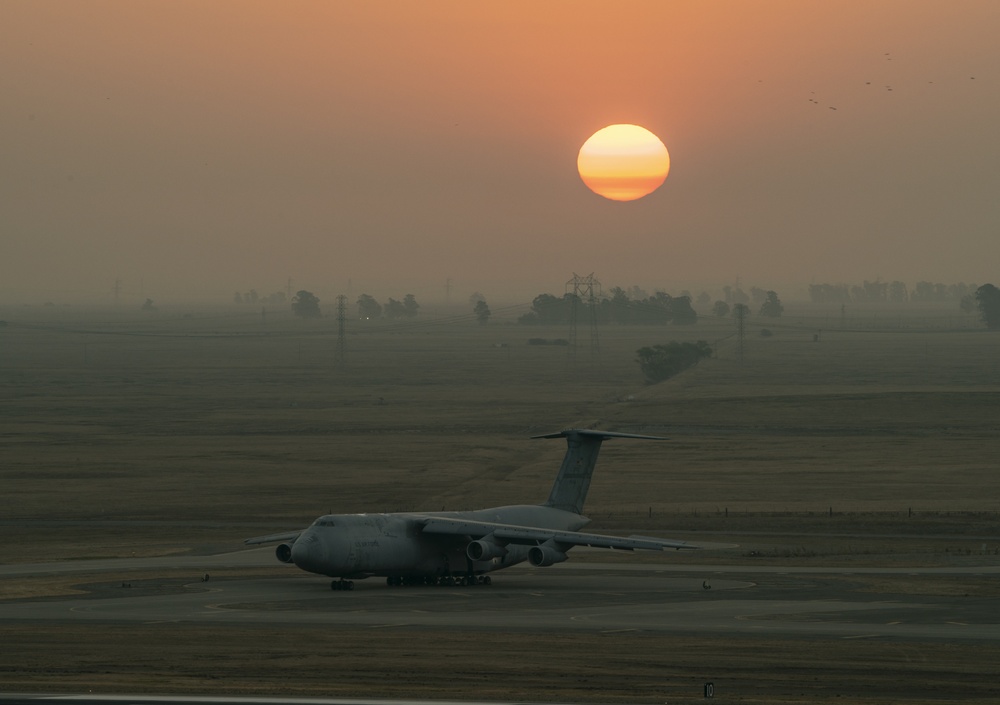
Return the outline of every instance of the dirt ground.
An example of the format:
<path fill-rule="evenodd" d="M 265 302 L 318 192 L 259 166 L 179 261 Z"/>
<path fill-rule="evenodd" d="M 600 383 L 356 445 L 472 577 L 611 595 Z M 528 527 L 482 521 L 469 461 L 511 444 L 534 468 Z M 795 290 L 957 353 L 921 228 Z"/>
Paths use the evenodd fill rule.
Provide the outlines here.
<path fill-rule="evenodd" d="M 55 683 L 66 691 L 274 694 L 305 696 L 476 699 L 509 701 L 686 703 L 703 702 L 703 684 L 713 682 L 717 702 L 768 703 L 888 703 L 995 702 L 1000 693 L 996 681 L 1000 650 L 996 645 L 852 642 L 732 638 L 723 640 L 658 635 L 574 634 L 400 630 L 261 629 L 252 627 L 200 628 L 179 625 L 115 626 L 4 627 L 5 642 L 18 644 L 0 666 L 0 680 L 5 690 L 48 690 Z"/>
<path fill-rule="evenodd" d="M 738 548 L 670 560 L 846 565 L 996 563 L 1000 536 L 1000 359 L 997 336 L 974 328 L 935 329 L 899 314 L 891 327 L 836 329 L 804 312 L 783 320 L 766 339 L 752 325 L 740 362 L 729 322 L 703 319 L 695 326 L 602 328 L 599 351 L 527 344 L 528 338 L 566 338 L 566 330 L 529 329 L 500 320 L 483 327 L 445 316 L 402 325 L 349 325 L 343 364 L 336 361 L 336 321 L 301 321 L 275 313 L 263 321 L 230 308 L 145 317 L 120 312 L 26 309 L 1 311 L 0 346 L 0 560 L 4 563 L 236 550 L 245 536 L 302 527 L 320 513 L 464 508 L 544 500 L 564 449 L 557 441 L 528 440 L 529 436 L 578 426 L 668 435 L 666 442 L 605 444 L 586 507 L 595 529 L 738 543 Z M 998 655 L 994 645 L 701 639 L 643 635 L 332 631 L 319 629 L 199 628 L 181 625 L 0 625 L 0 689 L 224 692 L 517 699 L 540 701 L 700 702 L 703 682 L 716 682 L 716 700 L 748 702 L 995 702 Z M 717 355 L 666 383 L 645 386 L 633 357 L 645 344 L 707 339 Z M 5 598 L 73 589 L 72 580 L 0 585 Z M 910 587 L 943 595 L 970 589 L 944 580 Z M 600 560 L 663 560 L 662 556 L 602 556 Z M 971 589 L 995 598 L 996 588 L 981 582 Z M 872 583 L 871 590 L 898 591 L 902 586 Z"/>

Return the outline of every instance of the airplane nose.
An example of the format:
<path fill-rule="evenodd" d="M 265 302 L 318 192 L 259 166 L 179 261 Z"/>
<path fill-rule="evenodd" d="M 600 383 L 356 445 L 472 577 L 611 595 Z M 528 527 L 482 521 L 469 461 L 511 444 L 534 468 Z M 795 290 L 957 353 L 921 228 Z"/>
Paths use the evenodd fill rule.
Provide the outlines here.
<path fill-rule="evenodd" d="M 300 535 L 292 546 L 291 554 L 292 562 L 298 567 L 308 571 L 313 571 L 319 558 L 318 553 L 318 538 L 312 531 L 307 531 Z"/>

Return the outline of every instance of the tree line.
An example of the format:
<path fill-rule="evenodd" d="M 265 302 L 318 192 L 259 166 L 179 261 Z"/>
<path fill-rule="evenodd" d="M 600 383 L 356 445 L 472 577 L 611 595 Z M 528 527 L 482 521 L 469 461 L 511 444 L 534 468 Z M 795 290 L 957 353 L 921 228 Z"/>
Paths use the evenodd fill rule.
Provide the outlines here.
<path fill-rule="evenodd" d="M 977 289 L 977 285 L 963 283 L 949 284 L 920 281 L 911 289 L 902 281 L 884 282 L 880 280 L 866 281 L 859 285 L 835 284 L 809 284 L 809 298 L 814 303 L 871 303 L 882 302 L 895 303 L 918 302 L 959 302 L 972 297 Z"/>
<path fill-rule="evenodd" d="M 609 291 L 609 295 L 598 298 L 594 303 L 594 315 L 598 323 L 631 324 L 657 324 L 692 325 L 697 323 L 698 315 L 692 306 L 692 297 L 688 294 L 673 296 L 661 291 L 649 296 L 636 287 L 626 290 L 620 287 L 614 287 Z M 590 316 L 589 305 L 573 293 L 567 293 L 560 297 L 549 294 L 540 294 L 532 301 L 531 310 L 518 319 L 518 323 L 529 325 L 556 325 L 568 323 L 576 316 L 578 322 L 583 315 Z M 753 288 L 748 296 L 740 290 L 727 287 L 725 293 L 727 301 L 717 300 L 712 309 L 713 314 L 720 317 L 729 316 L 734 309 L 741 306 L 744 313 L 751 311 L 747 305 L 752 300 L 759 303 L 758 314 L 776 319 L 782 315 L 784 307 L 775 291 Z M 712 298 L 704 293 L 699 298 L 699 304 L 706 305 Z"/>
<path fill-rule="evenodd" d="M 401 301 L 390 297 L 385 305 L 381 304 L 372 296 L 368 294 L 361 294 L 356 301 L 358 319 L 366 321 L 377 320 L 383 318 L 391 319 L 412 318 L 416 317 L 420 307 L 413 294 L 406 294 Z M 292 298 L 291 305 L 293 313 L 302 318 L 321 318 L 320 299 L 307 290 L 301 290 Z"/>
<path fill-rule="evenodd" d="M 627 292 L 619 287 L 612 288 L 609 297 L 602 297 L 594 303 L 594 314 L 599 323 L 639 324 L 648 323 L 672 323 L 678 325 L 690 325 L 697 322 L 697 314 L 691 305 L 691 297 L 686 295 L 673 297 L 661 291 L 642 299 L 630 298 Z M 518 318 L 518 323 L 528 325 L 555 325 L 567 323 L 584 315 L 583 311 L 590 305 L 575 294 L 569 293 L 559 297 L 549 294 L 540 294 L 533 299 L 530 311 Z"/>

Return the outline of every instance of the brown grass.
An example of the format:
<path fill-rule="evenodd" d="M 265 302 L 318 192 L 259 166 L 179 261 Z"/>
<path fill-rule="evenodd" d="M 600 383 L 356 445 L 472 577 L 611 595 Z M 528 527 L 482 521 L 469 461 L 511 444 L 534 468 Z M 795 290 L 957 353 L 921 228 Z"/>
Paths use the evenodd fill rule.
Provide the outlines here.
<path fill-rule="evenodd" d="M 0 561 L 12 562 L 237 549 L 245 536 L 300 527 L 319 513 L 464 508 L 544 499 L 565 446 L 526 438 L 572 425 L 665 434 L 667 443 L 607 443 L 587 503 L 596 528 L 740 542 L 740 548 L 676 560 L 927 565 L 991 559 L 999 541 L 1000 367 L 996 335 L 976 330 L 927 330 L 897 325 L 885 330 L 839 331 L 824 322 L 820 342 L 812 342 L 817 323 L 800 316 L 768 338 L 749 337 L 742 365 L 729 340 L 717 345 L 718 355 L 669 382 L 647 387 L 633 358 L 637 347 L 675 340 L 719 340 L 731 334 L 730 323 L 704 319 L 695 327 L 602 328 L 599 356 L 582 349 L 573 363 L 563 347 L 526 345 L 528 337 L 567 337 L 567 330 L 423 322 L 400 326 L 350 324 L 345 366 L 334 365 L 336 322 L 238 316 L 227 310 L 147 318 L 104 312 L 17 310 L 2 312 L 9 325 L 0 330 L 0 478 L 3 482 Z M 973 701 L 982 694 L 975 667 L 998 663 L 994 647 L 835 645 L 660 638 L 536 635 L 482 635 L 448 632 L 415 635 L 149 626 L 134 634 L 121 626 L 0 626 L 0 640 L 23 648 L 0 668 L 0 687 L 7 690 L 55 684 L 62 688 L 226 690 L 495 697 L 509 699 L 677 701 L 723 672 L 740 684 L 743 702 L 833 698 L 823 684 L 836 683 L 846 697 L 866 690 L 892 697 L 892 677 L 913 678 L 911 671 L 938 673 L 940 698 L 960 678 Z M 593 665 L 612 646 L 620 663 Z M 943 595 L 955 587 L 938 584 L 916 588 Z M 145 644 L 131 661 L 123 656 L 128 645 Z M 314 649 L 300 667 L 304 640 Z M 34 671 L 30 657 L 49 654 Z"/>
<path fill-rule="evenodd" d="M 823 642 L 746 638 L 723 639 L 645 634 L 574 634 L 483 632 L 444 630 L 364 630 L 319 628 L 273 629 L 239 626 L 220 628 L 166 624 L 131 626 L 91 625 L 4 627 L 4 637 L 20 647 L 0 664 L 0 680 L 6 689 L 26 691 L 49 688 L 56 682 L 64 690 L 104 692 L 237 693 L 311 696 L 420 697 L 514 701 L 684 703 L 702 702 L 703 683 L 713 681 L 719 702 L 766 703 L 882 703 L 995 702 L 998 645 L 891 644 L 860 640 Z"/>

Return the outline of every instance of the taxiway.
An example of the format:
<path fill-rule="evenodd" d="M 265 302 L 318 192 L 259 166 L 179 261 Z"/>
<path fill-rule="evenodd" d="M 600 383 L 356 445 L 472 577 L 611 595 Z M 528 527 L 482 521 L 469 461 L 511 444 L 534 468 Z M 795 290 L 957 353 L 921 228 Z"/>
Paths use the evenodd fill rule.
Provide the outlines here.
<path fill-rule="evenodd" d="M 1000 566 L 941 568 L 789 568 L 781 566 L 696 566 L 570 562 L 547 568 L 516 567 L 496 574 L 492 587 L 387 587 L 382 580 L 357 581 L 354 592 L 330 592 L 328 580 L 275 563 L 270 549 L 257 549 L 211 556 L 184 556 L 9 565 L 0 566 L 0 580 L 79 573 L 88 575 L 81 595 L 0 601 L 0 622 L 50 622 L 266 624 L 321 624 L 368 628 L 429 627 L 457 629 L 683 633 L 855 639 L 1000 641 L 1000 621 L 993 599 L 899 594 L 870 591 L 865 584 L 870 577 L 996 576 Z M 202 580 L 202 574 L 225 568 L 259 568 L 263 576 Z M 173 578 L 158 583 L 149 574 L 191 570 L 191 580 Z M 117 577 L 143 571 L 142 585 L 158 584 L 155 590 L 134 589 L 137 584 Z"/>

